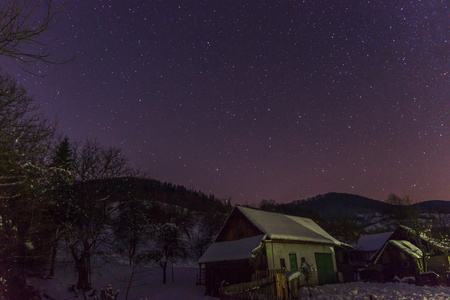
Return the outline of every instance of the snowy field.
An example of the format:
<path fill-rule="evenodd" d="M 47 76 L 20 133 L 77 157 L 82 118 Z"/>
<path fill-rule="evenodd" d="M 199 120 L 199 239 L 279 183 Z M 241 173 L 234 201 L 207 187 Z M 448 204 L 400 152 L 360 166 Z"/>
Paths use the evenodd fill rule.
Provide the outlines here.
<path fill-rule="evenodd" d="M 172 282 L 172 277 L 171 268 L 167 267 L 167 284 L 162 284 L 162 270 L 158 267 L 142 267 L 135 273 L 128 297 L 129 300 L 152 299 L 202 299 L 206 300 L 219 298 L 204 297 L 205 290 L 205 286 L 198 286 L 195 284 L 198 271 L 198 267 L 174 267 L 174 282 Z M 59 262 L 53 279 L 45 279 L 30 281 L 29 283 L 44 291 L 48 298 L 57 300 L 70 299 L 84 299 L 81 295 L 78 296 L 68 290 L 69 285 L 76 283 L 76 275 L 74 274 L 73 263 L 69 262 Z M 93 287 L 98 290 L 105 289 L 110 283 L 114 291 L 119 290 L 118 300 L 124 300 L 130 276 L 130 268 L 125 264 L 104 264 L 101 269 L 93 272 Z"/>
<path fill-rule="evenodd" d="M 337 284 L 316 287 L 311 289 L 312 297 L 308 298 L 308 291 L 305 287 L 301 289 L 301 299 L 333 299 L 339 300 L 362 299 L 374 299 L 395 300 L 400 299 L 423 300 L 433 300 L 450 299 L 450 287 L 419 287 L 414 285 L 403 283 L 373 283 L 353 282 L 355 283 Z"/>
<path fill-rule="evenodd" d="M 403 283 L 360 283 L 336 284 L 312 288 L 312 297 L 308 298 L 308 292 L 306 288 L 300 290 L 301 299 L 372 299 L 397 299 L 414 299 L 429 300 L 450 299 L 450 287 L 420 287 Z M 198 268 L 194 267 L 175 267 L 174 272 L 175 281 L 172 284 L 171 269 L 168 269 L 166 286 L 162 284 L 162 272 L 160 268 L 140 268 L 134 278 L 128 299 L 132 300 L 149 299 L 200 299 L 207 300 L 220 298 L 204 297 L 205 287 L 195 285 Z M 76 280 L 72 264 L 68 262 L 60 262 L 54 279 L 33 281 L 34 285 L 45 291 L 49 299 L 84 299 L 68 291 L 69 284 L 75 284 Z M 130 270 L 127 265 L 113 264 L 104 264 L 100 271 L 93 272 L 93 284 L 96 289 L 106 288 L 110 283 L 114 290 L 120 289 L 118 300 L 125 299 L 126 288 L 129 280 Z"/>

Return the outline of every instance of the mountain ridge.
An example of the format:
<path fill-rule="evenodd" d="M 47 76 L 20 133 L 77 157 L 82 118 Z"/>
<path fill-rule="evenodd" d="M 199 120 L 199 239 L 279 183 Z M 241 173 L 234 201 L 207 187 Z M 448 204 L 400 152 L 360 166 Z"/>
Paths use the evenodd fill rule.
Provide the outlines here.
<path fill-rule="evenodd" d="M 362 196 L 354 194 L 344 193 L 331 192 L 324 194 L 320 194 L 313 197 L 301 200 L 295 200 L 291 202 L 276 205 L 285 213 L 290 213 L 301 214 L 302 212 L 306 214 L 315 212 L 322 218 L 329 218 L 333 219 L 344 216 L 347 217 L 354 217 L 358 214 L 363 213 L 378 213 L 387 214 L 392 213 L 396 205 Z M 442 200 L 428 200 L 411 204 L 412 207 L 417 207 L 424 212 L 429 212 L 450 213 L 450 201 Z"/>

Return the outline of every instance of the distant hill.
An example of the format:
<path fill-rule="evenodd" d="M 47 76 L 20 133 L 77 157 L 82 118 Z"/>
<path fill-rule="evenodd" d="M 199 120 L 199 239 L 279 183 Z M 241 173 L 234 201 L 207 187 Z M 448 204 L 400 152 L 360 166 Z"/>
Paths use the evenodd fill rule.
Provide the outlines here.
<path fill-rule="evenodd" d="M 446 213 L 450 213 L 450 201 L 438 200 L 431 200 L 429 201 L 420 202 L 413 205 L 415 206 L 419 206 L 420 210 L 426 212 L 433 212 Z"/>
<path fill-rule="evenodd" d="M 101 190 L 101 195 L 110 195 L 111 201 L 119 201 L 130 197 L 143 200 L 155 201 L 185 208 L 194 211 L 222 211 L 226 212 L 232 209 L 230 204 L 218 198 L 211 194 L 207 195 L 199 191 L 192 190 L 180 185 L 176 185 L 171 183 L 163 182 L 154 179 L 131 177 L 123 177 L 121 178 L 107 179 L 84 182 L 76 182 L 75 185 L 87 185 L 94 189 Z"/>
<path fill-rule="evenodd" d="M 289 213 L 297 215 L 302 215 L 310 217 L 315 214 L 323 219 L 335 219 L 339 217 L 344 217 L 353 218 L 360 214 L 379 213 L 384 214 L 388 214 L 392 213 L 394 209 L 394 205 L 384 202 L 353 194 L 331 192 L 323 195 L 318 195 L 314 197 L 303 200 L 298 200 L 288 203 L 276 205 L 278 210 L 284 213 Z M 432 200 L 414 204 L 414 206 L 419 206 L 421 211 L 432 212 L 450 213 L 450 201 Z"/>
<path fill-rule="evenodd" d="M 341 216 L 352 217 L 356 216 L 359 213 L 368 213 L 385 212 L 389 210 L 391 206 L 390 204 L 358 195 L 342 193 L 335 193 L 333 192 L 322 195 L 318 195 L 314 197 L 303 200 L 297 200 L 290 203 L 280 204 L 280 209 L 286 213 L 293 212 L 304 212 L 307 214 L 315 211 L 322 219 L 334 219 Z"/>

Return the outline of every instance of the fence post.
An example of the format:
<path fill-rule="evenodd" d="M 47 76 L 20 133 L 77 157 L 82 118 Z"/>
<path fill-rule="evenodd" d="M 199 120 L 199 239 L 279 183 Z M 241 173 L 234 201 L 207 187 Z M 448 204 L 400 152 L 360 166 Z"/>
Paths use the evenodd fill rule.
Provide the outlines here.
<path fill-rule="evenodd" d="M 277 273 L 275 274 L 276 288 L 276 293 L 277 299 L 287 299 L 288 294 L 287 291 L 287 281 L 286 274 L 284 273 Z"/>

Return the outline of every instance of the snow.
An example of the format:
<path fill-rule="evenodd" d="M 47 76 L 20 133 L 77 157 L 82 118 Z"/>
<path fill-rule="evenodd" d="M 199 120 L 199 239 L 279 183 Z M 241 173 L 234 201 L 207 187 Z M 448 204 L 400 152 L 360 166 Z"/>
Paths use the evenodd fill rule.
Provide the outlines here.
<path fill-rule="evenodd" d="M 356 282 L 352 283 L 327 285 L 310 288 L 313 296 L 309 298 L 306 286 L 300 289 L 301 299 L 336 299 L 367 299 L 371 296 L 375 299 L 412 299 L 431 300 L 450 299 L 450 287 L 421 287 L 404 283 L 371 283 Z M 141 267 L 136 273 L 128 299 L 137 300 L 141 299 L 156 300 L 163 299 L 210 300 L 219 298 L 204 296 L 205 286 L 195 285 L 198 267 L 176 266 L 174 270 L 175 282 L 171 282 L 171 269 L 168 268 L 167 278 L 168 284 L 162 285 L 162 272 L 160 268 Z M 34 285 L 44 289 L 49 297 L 60 300 L 69 299 L 84 299 L 67 291 L 68 284 L 75 283 L 76 278 L 73 269 L 73 265 L 69 262 L 58 262 L 55 279 L 42 279 L 32 281 Z M 99 270 L 93 274 L 94 285 L 98 290 L 107 288 L 110 283 L 114 291 L 120 289 L 118 299 L 124 299 L 130 272 L 128 265 L 117 263 L 107 263 Z"/>
<path fill-rule="evenodd" d="M 355 250 L 366 251 L 376 251 L 380 249 L 386 242 L 392 234 L 394 232 L 385 232 L 383 233 L 367 235 L 364 235 L 359 238 L 357 243 L 355 247 Z"/>
<path fill-rule="evenodd" d="M 197 263 L 200 263 L 235 260 L 248 259 L 252 257 L 253 253 L 258 250 L 262 240 L 264 236 L 259 234 L 258 236 L 242 239 L 234 241 L 216 242 L 210 245 L 206 252 L 201 256 Z"/>
<path fill-rule="evenodd" d="M 348 300 L 353 299 L 371 299 L 397 300 L 401 299 L 422 300 L 437 300 L 450 299 L 450 287 L 443 287 L 439 286 L 435 287 L 424 286 L 422 287 L 410 284 L 402 283 L 374 283 L 352 282 L 354 283 L 337 284 L 321 286 L 311 288 L 312 297 L 308 298 L 308 290 L 304 286 L 300 291 L 300 299 L 311 299 L 311 300 L 322 299 Z"/>
<path fill-rule="evenodd" d="M 199 268 L 194 263 L 194 266 L 174 266 L 174 273 L 175 282 L 172 282 L 171 266 L 167 268 L 167 284 L 162 284 L 162 269 L 158 267 L 141 267 L 136 271 L 128 297 L 128 299 L 133 300 L 145 299 L 149 300 L 170 299 L 201 299 L 205 300 L 218 299 L 204 296 L 206 287 L 196 284 Z M 28 283 L 42 290 L 51 299 L 63 300 L 68 299 L 74 300 L 83 299 L 82 295 L 76 295 L 66 289 L 76 282 L 76 275 L 74 272 L 73 264 L 69 261 L 59 261 L 57 265 L 54 279 L 31 279 Z M 93 273 L 93 287 L 97 290 L 99 295 L 101 289 L 105 289 L 111 284 L 113 291 L 120 289 L 118 299 L 125 299 L 125 296 L 130 275 L 130 267 L 124 263 L 109 262 L 103 265 Z"/>
<path fill-rule="evenodd" d="M 408 241 L 404 240 L 390 240 L 388 243 L 393 245 L 412 257 L 413 258 L 417 259 L 422 258 L 423 254 L 421 250 Z"/>
<path fill-rule="evenodd" d="M 235 209 L 237 209 L 245 215 L 247 219 L 251 222 L 260 230 L 267 235 L 268 239 L 292 240 L 327 244 L 340 245 L 342 244 L 330 235 L 311 219 L 307 218 L 286 215 L 254 209 L 236 206 Z"/>

